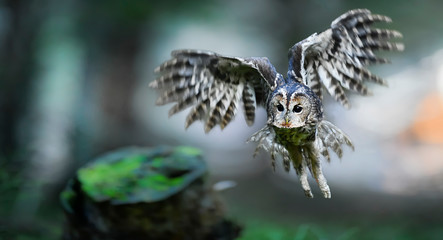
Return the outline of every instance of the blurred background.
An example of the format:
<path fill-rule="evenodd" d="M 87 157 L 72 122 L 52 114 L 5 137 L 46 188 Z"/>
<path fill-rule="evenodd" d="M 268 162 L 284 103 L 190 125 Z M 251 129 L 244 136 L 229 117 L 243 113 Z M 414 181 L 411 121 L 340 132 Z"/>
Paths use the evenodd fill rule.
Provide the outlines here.
<path fill-rule="evenodd" d="M 387 1 L 363 0 L 275 0 L 240 1 L 236 0 L 190 1 L 168 0 L 159 1 L 131 0 L 88 1 L 84 0 L 2 0 L 0 4 L 0 239 L 59 239 L 62 230 L 63 216 L 58 199 L 59 192 L 78 167 L 102 153 L 124 146 L 190 145 L 203 149 L 210 167 L 211 181 L 234 180 L 238 186 L 222 193 L 228 214 L 246 226 L 243 239 L 443 239 L 443 76 L 443 2 L 436 0 Z M 342 129 L 353 139 L 356 151 L 346 150 L 341 161 L 336 156 L 330 163 L 324 162 L 323 169 L 332 191 L 332 200 L 323 200 L 315 182 L 310 182 L 316 198 L 306 199 L 295 174 L 286 174 L 280 165 L 275 173 L 271 170 L 269 154 L 262 152 L 253 159 L 255 145 L 245 143 L 249 136 L 263 126 L 266 116 L 264 109 L 257 111 L 256 122 L 250 129 L 240 115 L 222 132 L 218 127 L 206 135 L 200 122 L 184 131 L 184 122 L 187 110 L 168 119 L 168 107 L 155 107 L 156 92 L 147 86 L 155 77 L 153 69 L 168 58 L 171 50 L 184 48 L 203 49 L 234 56 L 267 56 L 281 73 L 287 73 L 287 48 L 313 33 L 325 30 L 336 17 L 353 8 L 367 8 L 376 13 L 390 16 L 394 23 L 376 25 L 402 31 L 406 50 L 402 53 L 381 54 L 392 59 L 392 64 L 371 67 L 372 71 L 388 80 L 390 87 L 371 86 L 375 96 L 369 97 L 351 96 L 353 108 L 348 111 L 329 99 L 325 100 L 326 118 Z"/>

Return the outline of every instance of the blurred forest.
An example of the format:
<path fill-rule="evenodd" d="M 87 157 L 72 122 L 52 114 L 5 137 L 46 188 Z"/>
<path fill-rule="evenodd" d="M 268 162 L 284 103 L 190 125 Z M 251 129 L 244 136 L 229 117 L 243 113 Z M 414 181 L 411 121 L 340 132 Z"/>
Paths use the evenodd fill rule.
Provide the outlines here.
<path fill-rule="evenodd" d="M 102 153 L 125 146 L 189 145 L 203 149 L 210 168 L 212 182 L 227 179 L 237 181 L 237 187 L 222 193 L 229 215 L 246 226 L 242 239 L 443 239 L 443 90 L 443 1 L 433 0 L 388 1 L 364 0 L 259 0 L 255 1 L 219 0 L 206 1 L 200 0 L 181 1 L 123 0 L 92 1 L 80 0 L 0 0 L 0 239 L 60 239 L 64 219 L 57 196 L 78 167 Z M 274 174 L 270 166 L 270 156 L 263 152 L 253 159 L 254 145 L 245 143 L 246 139 L 265 124 L 265 110 L 258 111 L 255 124 L 249 129 L 240 116 L 222 132 L 218 127 L 205 136 L 202 124 L 197 123 L 184 130 L 186 111 L 168 119 L 168 107 L 155 107 L 156 93 L 147 86 L 155 77 L 153 69 L 168 58 L 171 50 L 183 48 L 206 49 L 233 56 L 267 56 L 280 72 L 285 73 L 287 66 L 287 49 L 310 34 L 325 30 L 336 17 L 353 8 L 368 8 L 374 13 L 390 16 L 394 23 L 382 26 L 403 32 L 406 51 L 387 54 L 393 64 L 371 67 L 372 71 L 388 80 L 389 88 L 376 86 L 372 97 L 352 96 L 352 110 L 346 110 L 329 99 L 325 99 L 326 117 L 347 133 L 355 143 L 356 151 L 346 150 L 343 159 L 334 158 L 330 164 L 324 162 L 324 171 L 332 190 L 332 200 L 322 199 L 318 188 L 314 188 L 315 199 L 305 198 L 294 172 L 288 175 L 280 167 Z"/>

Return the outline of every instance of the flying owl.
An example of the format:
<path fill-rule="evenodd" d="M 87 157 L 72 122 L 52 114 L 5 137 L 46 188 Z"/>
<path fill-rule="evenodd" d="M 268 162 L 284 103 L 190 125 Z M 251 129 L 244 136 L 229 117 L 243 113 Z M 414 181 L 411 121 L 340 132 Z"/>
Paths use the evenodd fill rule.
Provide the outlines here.
<path fill-rule="evenodd" d="M 353 148 L 352 142 L 346 134 L 334 125 L 324 119 L 322 103 L 322 88 L 346 108 L 351 108 L 345 91 L 352 91 L 366 96 L 371 94 L 365 83 L 370 82 L 382 85 L 388 85 L 383 79 L 371 73 L 365 66 L 372 64 L 390 62 L 386 59 L 378 57 L 373 52 L 377 50 L 402 51 L 405 45 L 393 42 L 390 39 L 402 37 L 401 33 L 394 30 L 371 28 L 372 24 L 378 22 L 391 22 L 390 17 L 374 14 L 365 9 L 355 9 L 347 12 L 333 21 L 330 28 L 319 34 L 315 33 L 289 49 L 289 65 L 286 78 L 278 72 L 266 57 L 257 57 L 245 58 L 224 56 L 210 51 L 190 50 L 176 50 L 171 53 L 172 58 L 154 70 L 160 75 L 149 86 L 159 90 L 160 95 L 156 103 L 160 105 L 175 102 L 168 115 L 172 115 L 187 108 L 192 107 L 185 121 L 185 129 L 197 120 L 204 121 L 204 129 L 206 133 L 218 125 L 223 129 L 232 121 L 238 112 L 239 108 L 243 110 L 247 124 L 252 125 L 255 118 L 255 110 L 258 105 L 267 109 L 267 124 L 247 141 L 258 142 L 257 150 L 261 148 L 270 153 L 274 171 L 276 159 L 282 159 L 284 168 L 289 173 L 292 164 L 307 197 L 313 197 L 308 181 L 308 170 L 315 179 L 325 198 L 331 198 L 331 193 L 321 168 L 320 155 L 330 162 L 330 149 L 341 158 L 343 144 Z"/>

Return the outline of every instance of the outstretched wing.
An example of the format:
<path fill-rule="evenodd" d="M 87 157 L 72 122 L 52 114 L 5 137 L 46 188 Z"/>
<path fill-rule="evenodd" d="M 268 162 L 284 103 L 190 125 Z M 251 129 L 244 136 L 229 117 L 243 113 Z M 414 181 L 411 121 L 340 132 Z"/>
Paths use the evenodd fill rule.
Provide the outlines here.
<path fill-rule="evenodd" d="M 300 79 L 314 91 L 321 99 L 322 95 L 321 90 L 323 84 L 330 95 L 343 105 L 349 109 L 350 105 L 345 94 L 344 89 L 351 90 L 363 95 L 371 94 L 363 82 L 372 82 L 383 85 L 387 85 L 385 81 L 372 73 L 364 67 L 375 63 L 389 63 L 387 59 L 377 57 L 374 53 L 375 50 L 400 51 L 404 50 L 404 45 L 400 43 L 390 42 L 391 38 L 398 38 L 403 36 L 398 31 L 383 29 L 371 28 L 371 25 L 376 22 L 391 22 L 390 18 L 385 16 L 373 14 L 368 10 L 364 9 L 357 9 L 346 12 L 331 23 L 331 28 L 319 34 L 314 34 L 302 41 L 294 45 L 289 51 L 289 66 L 288 75 L 296 79 Z"/>
<path fill-rule="evenodd" d="M 186 50 L 178 50 L 171 53 L 172 58 L 161 65 L 155 70 L 160 76 L 154 81 L 149 86 L 160 90 L 160 95 L 157 101 L 158 106 L 173 102 L 177 103 L 169 110 L 169 116 L 192 106 L 192 109 L 188 115 L 185 124 L 185 128 L 198 120 L 205 121 L 205 132 L 209 131 L 218 123 L 222 129 L 233 119 L 239 106 L 243 105 L 247 125 L 252 125 L 255 117 L 256 104 L 264 106 L 270 88 L 274 83 L 278 74 L 267 58 L 240 58 L 223 56 L 210 51 Z"/>

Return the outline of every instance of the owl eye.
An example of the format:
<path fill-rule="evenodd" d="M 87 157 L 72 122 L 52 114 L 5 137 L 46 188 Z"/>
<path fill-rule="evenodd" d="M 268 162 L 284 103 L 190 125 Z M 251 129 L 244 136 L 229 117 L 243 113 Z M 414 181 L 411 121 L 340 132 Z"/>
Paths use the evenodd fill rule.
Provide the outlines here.
<path fill-rule="evenodd" d="M 277 106 L 277 110 L 281 112 L 282 110 L 283 112 L 284 108 L 282 104 L 278 104 Z"/>
<path fill-rule="evenodd" d="M 294 105 L 293 112 L 298 113 L 300 113 L 303 109 L 304 108 L 299 105 L 296 105 L 295 107 Z"/>

